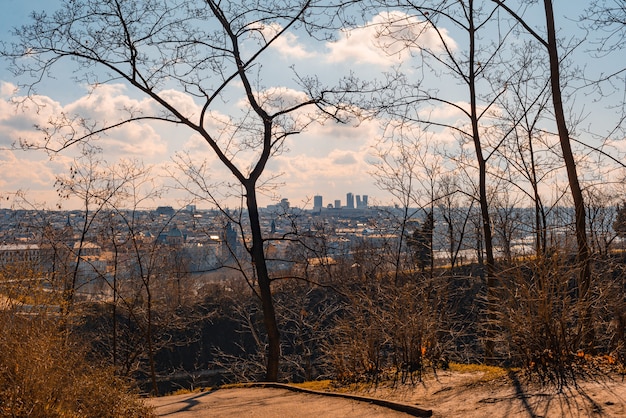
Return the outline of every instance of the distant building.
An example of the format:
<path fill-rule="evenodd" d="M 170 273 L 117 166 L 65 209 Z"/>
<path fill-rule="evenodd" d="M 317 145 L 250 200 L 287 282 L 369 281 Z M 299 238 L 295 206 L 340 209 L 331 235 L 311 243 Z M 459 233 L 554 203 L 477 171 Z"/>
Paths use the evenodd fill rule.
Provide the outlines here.
<path fill-rule="evenodd" d="M 267 209 L 274 212 L 284 213 L 288 211 L 290 207 L 290 203 L 288 199 L 286 198 L 282 198 L 279 203 L 267 205 Z"/>
<path fill-rule="evenodd" d="M 102 256 L 102 248 L 98 245 L 89 241 L 82 242 L 78 241 L 73 244 L 73 254 L 75 258 L 71 261 L 70 268 L 75 271 L 75 287 L 83 294 L 90 294 L 95 295 L 105 293 L 105 282 L 104 277 L 107 267 L 107 262 Z"/>
<path fill-rule="evenodd" d="M 167 244 L 173 246 L 178 246 L 182 245 L 185 241 L 185 237 L 183 233 L 180 229 L 175 226 L 167 233 L 166 242 Z"/>
<path fill-rule="evenodd" d="M 237 231 L 231 222 L 227 222 L 222 235 L 221 239 L 223 244 L 222 249 L 222 258 L 225 260 L 229 260 L 235 257 L 238 253 L 238 248 L 239 244 L 238 239 L 238 235 Z"/>
<path fill-rule="evenodd" d="M 38 265 L 41 260 L 41 250 L 38 244 L 12 244 L 10 245 L 0 245 L 0 265 L 13 264 L 17 264 L 21 266 L 32 268 L 34 265 Z"/>
<path fill-rule="evenodd" d="M 334 206 L 336 209 L 340 209 L 341 207 L 341 201 L 339 200 L 335 200 L 334 202 Z"/>
<path fill-rule="evenodd" d="M 184 244 L 186 240 L 185 234 L 176 226 L 173 226 L 170 230 L 166 232 L 164 231 L 159 234 L 157 241 L 162 244 L 173 246 L 180 246 Z"/>
<path fill-rule="evenodd" d="M 354 201 L 354 195 L 351 193 L 347 193 L 346 198 L 346 207 L 349 209 L 353 209 L 355 208 Z"/>
<path fill-rule="evenodd" d="M 359 195 L 357 195 L 356 198 L 356 208 L 359 209 L 367 208 L 368 206 L 368 195 L 363 195 L 362 197 Z"/>
<path fill-rule="evenodd" d="M 172 206 L 159 206 L 158 208 L 157 206 L 156 213 L 159 215 L 169 216 L 173 216 L 175 215 L 175 211 Z"/>
<path fill-rule="evenodd" d="M 323 206 L 323 198 L 321 195 L 318 195 L 314 196 L 314 201 L 313 210 L 316 211 L 321 211 L 321 210 Z"/>

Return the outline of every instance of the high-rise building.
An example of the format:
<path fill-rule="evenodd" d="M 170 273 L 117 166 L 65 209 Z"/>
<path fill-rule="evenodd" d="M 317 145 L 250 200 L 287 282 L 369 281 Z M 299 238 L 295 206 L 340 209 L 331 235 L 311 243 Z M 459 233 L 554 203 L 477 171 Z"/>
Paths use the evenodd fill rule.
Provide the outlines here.
<path fill-rule="evenodd" d="M 341 208 L 341 201 L 339 200 L 335 200 L 334 203 L 334 208 L 339 209 Z"/>
<path fill-rule="evenodd" d="M 323 198 L 321 195 L 318 195 L 314 196 L 314 201 L 313 210 L 315 211 L 319 211 L 322 209 L 323 205 Z"/>
<path fill-rule="evenodd" d="M 363 195 L 362 199 L 363 207 L 366 208 L 368 207 L 368 195 Z"/>
<path fill-rule="evenodd" d="M 361 208 L 362 206 L 361 197 L 360 195 L 356 195 L 356 208 Z"/>
<path fill-rule="evenodd" d="M 347 202 L 346 203 L 346 207 L 349 209 L 353 209 L 355 208 L 354 203 L 354 195 L 351 193 L 347 193 L 346 198 Z"/>

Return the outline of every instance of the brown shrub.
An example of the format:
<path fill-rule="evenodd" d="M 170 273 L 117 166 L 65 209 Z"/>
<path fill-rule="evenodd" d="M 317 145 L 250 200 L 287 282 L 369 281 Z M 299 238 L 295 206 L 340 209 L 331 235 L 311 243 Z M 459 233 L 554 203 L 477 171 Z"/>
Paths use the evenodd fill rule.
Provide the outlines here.
<path fill-rule="evenodd" d="M 0 416 L 26 417 L 149 417 L 153 414 L 141 401 L 128 383 L 115 376 L 112 369 L 103 367 L 87 359 L 84 345 L 64 333 L 58 325 L 57 318 L 42 313 L 27 315 L 6 311 L 0 313 Z"/>

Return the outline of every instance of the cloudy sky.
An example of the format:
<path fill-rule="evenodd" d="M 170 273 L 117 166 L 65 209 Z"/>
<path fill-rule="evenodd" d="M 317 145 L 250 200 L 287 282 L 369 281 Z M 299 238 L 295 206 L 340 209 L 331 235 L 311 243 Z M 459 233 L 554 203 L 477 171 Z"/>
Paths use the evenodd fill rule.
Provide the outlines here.
<path fill-rule="evenodd" d="M 116 120 L 122 108 L 150 109 L 155 104 L 121 84 L 105 85 L 90 93 L 85 86 L 74 84 L 64 71 L 56 71 L 54 79 L 44 81 L 39 89 L 38 103 L 46 105 L 38 108 L 31 105 L 17 109 L 12 102 L 24 96 L 25 91 L 15 91 L 17 82 L 7 70 L 7 62 L 1 61 L 0 68 L 0 192 L 6 198 L 0 207 L 8 207 L 6 199 L 19 190 L 25 192 L 31 201 L 53 208 L 58 201 L 54 187 L 56 176 L 67 173 L 78 150 L 72 149 L 53 155 L 38 151 L 11 149 L 11 145 L 20 139 L 36 142 L 41 140 L 41 133 L 33 128 L 60 114 L 80 114 L 98 120 Z M 283 153 L 273 158 L 268 168 L 269 173 L 277 176 L 278 188 L 261 199 L 262 206 L 287 197 L 295 206 L 312 205 L 312 196 L 322 194 L 326 205 L 340 198 L 345 205 L 346 192 L 370 195 L 370 203 L 388 204 L 394 200 L 391 195 L 377 188 L 371 175 L 374 147 L 381 136 L 381 120 L 373 119 L 357 124 L 311 124 L 304 133 L 290 138 Z M 410 75 L 419 56 L 399 47 L 381 33 L 378 24 L 389 18 L 389 13 L 381 11 L 370 15 L 367 22 L 350 30 L 336 33 L 334 41 L 313 41 L 302 33 L 288 33 L 263 56 L 264 85 L 287 96 L 301 94 L 294 89 L 292 66 L 299 72 L 317 76 L 329 82 L 351 72 L 366 79 L 373 79 L 400 65 Z M 120 128 L 99 140 L 105 161 L 113 163 L 121 159 L 141 160 L 144 164 L 154 166 L 151 173 L 157 182 L 168 183 L 167 173 L 172 171 L 172 160 L 177 153 L 186 152 L 195 159 L 206 159 L 215 180 L 229 180 L 228 174 L 220 168 L 203 140 L 186 130 L 161 125 L 140 123 Z M 10 42 L 9 28 L 27 22 L 29 13 L 34 10 L 54 9 L 59 0 L 3 0 L 3 13 L 0 19 L 0 39 Z M 588 125 L 592 125 L 608 115 L 601 105 L 591 102 L 578 103 Z M 191 114 L 197 109 L 197 103 L 178 91 L 169 91 L 168 96 Z M 428 110 L 443 120 L 453 121 L 460 116 L 448 108 L 434 107 Z M 451 133 L 440 130 L 434 133 L 437 142 L 445 146 L 454 146 L 455 140 Z M 433 32 L 425 31 L 419 37 L 421 43 L 436 49 L 439 42 Z M 181 195 L 173 192 L 155 203 L 179 206 Z M 228 108 L 214 109 L 216 122 L 233 110 L 237 103 L 236 97 Z M 578 30 L 574 23 L 559 13 L 559 24 L 564 30 Z M 458 46 L 453 27 L 445 33 L 452 48 Z M 448 81 L 439 86 L 441 91 L 459 88 Z M 620 61 L 619 55 L 605 58 L 612 65 Z M 579 12 L 568 7 L 569 17 L 577 17 Z M 416 17 L 406 15 L 406 22 L 418 22 Z M 462 101 L 464 91 L 459 91 L 458 100 Z M 585 65 L 598 65 L 590 60 Z M 73 206 L 68 201 L 63 207 Z M 449 97 L 456 99 L 453 91 Z"/>

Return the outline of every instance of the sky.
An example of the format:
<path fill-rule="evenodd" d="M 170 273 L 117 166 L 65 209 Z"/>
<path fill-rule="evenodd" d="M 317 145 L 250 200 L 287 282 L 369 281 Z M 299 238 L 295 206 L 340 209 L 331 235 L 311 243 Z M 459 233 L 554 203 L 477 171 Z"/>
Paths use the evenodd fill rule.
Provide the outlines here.
<path fill-rule="evenodd" d="M 20 139 L 41 140 L 41 134 L 34 127 L 57 115 L 79 113 L 98 120 L 114 120 L 120 109 L 130 106 L 149 109 L 153 103 L 121 84 L 105 85 L 90 94 L 85 86 L 74 84 L 68 75 L 69 67 L 60 67 L 52 79 L 44 80 L 39 90 L 39 101 L 47 105 L 36 111 L 33 106 L 17 109 L 11 101 L 23 97 L 24 92 L 15 90 L 17 81 L 7 69 L 7 62 L 0 60 L 0 194 L 3 198 L 0 208 L 9 207 L 16 192 L 21 190 L 32 204 L 53 208 L 60 202 L 63 208 L 71 208 L 76 202 L 60 201 L 55 188 L 56 176 L 68 174 L 70 166 L 78 154 L 78 149 L 71 149 L 52 155 L 40 151 L 12 149 L 11 145 Z M 277 176 L 277 187 L 263 195 L 260 200 L 261 205 L 272 204 L 285 197 L 295 206 L 312 207 L 313 195 L 323 195 L 325 205 L 340 199 L 345 206 L 346 193 L 369 196 L 370 203 L 383 205 L 395 202 L 394 196 L 379 188 L 372 176 L 375 147 L 382 135 L 385 121 L 379 117 L 359 123 L 340 124 L 332 122 L 310 125 L 305 132 L 289 139 L 284 152 L 272 158 L 267 168 L 269 174 Z M 399 49 L 380 35 L 375 24 L 385 19 L 385 11 L 373 11 L 367 18 L 367 24 L 335 33 L 334 41 L 314 41 L 301 32 L 289 32 L 263 58 L 264 85 L 282 92 L 287 96 L 300 94 L 294 89 L 292 66 L 299 72 L 317 76 L 330 82 L 342 75 L 353 73 L 365 79 L 379 78 L 396 66 L 402 66 L 410 77 L 424 77 L 429 82 L 442 84 L 437 87 L 462 103 L 464 97 L 457 84 L 413 72 L 420 55 Z M 151 166 L 151 175 L 156 183 L 170 184 L 176 153 L 186 152 L 196 161 L 207 159 L 211 181 L 233 181 L 215 159 L 202 139 L 187 130 L 153 124 L 135 124 L 125 126 L 99 140 L 103 159 L 112 164 L 125 158 Z M 623 100 L 618 87 L 615 94 L 599 101 L 595 96 L 578 95 L 574 105 L 589 129 L 588 141 L 605 134 L 604 129 L 615 124 L 613 115 L 607 109 L 609 102 Z M 11 42 L 9 28 L 28 22 L 29 13 L 34 10 L 52 10 L 61 0 L 2 0 L 4 13 L 0 17 L 0 41 Z M 556 0 L 557 22 L 561 36 L 582 36 L 579 27 L 574 21 L 582 11 L 585 1 L 568 2 Z M 593 46 L 589 41 L 588 46 L 579 48 L 578 61 L 594 75 L 626 63 L 624 50 L 601 58 L 591 58 L 588 52 Z M 456 140 L 450 131 L 435 129 L 429 134 L 440 148 L 455 148 Z M 187 201 L 180 191 L 171 190 L 155 201 L 153 205 L 168 204 L 178 207 Z M 452 122 L 460 116 L 448 108 L 432 107 L 428 111 Z M 180 92 L 172 91 L 171 96 L 192 113 L 198 106 Z M 235 91 L 232 100 L 221 109 L 214 109 L 217 119 L 236 110 L 238 99 Z M 463 43 L 462 37 L 451 26 L 445 33 L 451 46 Z M 427 31 L 420 35 L 420 43 L 437 47 L 437 37 Z M 614 142 L 616 152 L 626 151 L 626 140 L 620 142 L 618 137 Z M 206 203 L 199 203 L 198 207 L 208 207 Z"/>

